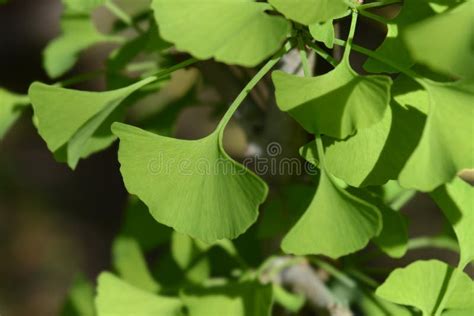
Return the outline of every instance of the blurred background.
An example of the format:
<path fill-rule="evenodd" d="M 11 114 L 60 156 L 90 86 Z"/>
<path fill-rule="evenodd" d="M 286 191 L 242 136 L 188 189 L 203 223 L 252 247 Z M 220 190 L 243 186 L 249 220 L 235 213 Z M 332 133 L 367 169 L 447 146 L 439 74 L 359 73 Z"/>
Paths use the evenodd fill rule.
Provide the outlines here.
<path fill-rule="evenodd" d="M 59 316 L 68 289 L 79 271 L 93 282 L 99 272 L 110 268 L 110 248 L 114 237 L 121 228 L 128 195 L 123 186 L 116 155 L 117 144 L 80 162 L 74 173 L 64 164 L 56 162 L 31 122 L 32 110 L 27 110 L 0 143 L 0 316 Z M 59 20 L 62 10 L 61 0 L 12 0 L 0 7 L 0 87 L 24 95 L 33 81 L 52 82 L 46 75 L 42 67 L 42 51 L 49 41 L 60 34 Z M 209 61 L 199 63 L 195 68 L 175 74 L 165 92 L 146 101 L 141 107 L 144 112 L 155 105 L 183 98 L 198 81 L 199 104 L 179 112 L 172 133 L 181 138 L 199 138 L 211 130 L 222 110 L 242 88 L 249 73 L 239 68 L 231 68 Z M 285 150 L 283 157 L 297 157 L 297 148 L 306 142 L 307 136 L 288 117 L 277 110 L 269 92 L 261 91 L 261 95 L 243 106 L 237 118 L 226 132 L 229 143 L 228 150 L 235 158 L 244 157 L 249 151 L 262 149 L 270 142 L 280 142 Z M 402 210 L 410 219 L 410 235 L 414 237 L 439 234 L 444 228 L 444 221 L 428 196 L 419 195 Z M 369 262 L 374 271 L 383 271 L 417 258 L 442 258 L 453 264 L 456 260 L 455 254 L 427 248 L 412 251 L 401 261 L 378 258 Z M 102 45 L 87 50 L 72 71 L 66 77 L 100 68 L 114 46 Z M 356 40 L 373 49 L 383 40 L 385 32 L 383 27 L 363 19 Z M 271 186 L 270 203 L 291 180 L 286 177 L 266 177 Z M 94 17 L 99 29 L 107 31 L 113 21 L 113 16 L 105 11 L 99 11 Z M 76 87 L 91 90 L 104 90 L 104 80 L 99 78 Z M 364 58 L 354 54 L 353 61 L 358 70 Z M 380 12 L 388 17 L 396 15 L 397 7 Z M 264 250 L 264 255 L 271 254 L 277 247 L 272 243 Z M 343 37 L 346 31 L 344 24 L 340 31 Z M 317 71 L 326 72 L 323 64 Z M 269 128 L 271 123 L 279 129 Z"/>

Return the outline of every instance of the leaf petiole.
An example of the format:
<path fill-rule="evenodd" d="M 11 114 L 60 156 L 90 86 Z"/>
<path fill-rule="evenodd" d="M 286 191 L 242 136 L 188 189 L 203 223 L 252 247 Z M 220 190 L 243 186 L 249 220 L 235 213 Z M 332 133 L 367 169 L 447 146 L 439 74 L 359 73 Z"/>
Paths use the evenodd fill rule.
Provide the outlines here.
<path fill-rule="evenodd" d="M 345 49 L 343 57 L 343 61 L 349 63 L 349 59 L 353 44 L 353 41 L 357 24 L 358 16 L 358 12 L 355 10 L 353 10 L 352 13 L 351 23 L 349 33 L 347 40 L 345 44 Z"/>
<path fill-rule="evenodd" d="M 119 19 L 123 22 L 130 27 L 134 28 L 138 33 L 144 33 L 144 32 L 133 20 L 130 16 L 119 7 L 111 0 L 107 0 L 104 4 L 105 7 L 111 12 Z"/>
<path fill-rule="evenodd" d="M 225 127 L 230 120 L 233 115 L 240 105 L 243 102 L 250 92 L 265 75 L 280 61 L 281 57 L 285 54 L 293 47 L 288 43 L 268 61 L 247 84 L 230 106 L 218 125 L 216 129 L 218 132 L 223 133 Z"/>

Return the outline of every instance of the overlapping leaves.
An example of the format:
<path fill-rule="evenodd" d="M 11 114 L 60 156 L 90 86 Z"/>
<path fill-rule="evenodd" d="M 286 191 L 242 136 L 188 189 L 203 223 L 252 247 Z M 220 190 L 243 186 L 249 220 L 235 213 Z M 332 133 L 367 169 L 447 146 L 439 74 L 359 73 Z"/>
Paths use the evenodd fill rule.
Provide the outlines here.
<path fill-rule="evenodd" d="M 335 258 L 357 251 L 366 246 L 370 239 L 378 235 L 382 227 L 380 211 L 373 205 L 341 188 L 322 164 L 321 173 L 317 191 L 309 207 L 284 238 L 282 244 L 282 249 L 286 252 L 300 255 L 305 254 L 323 254 Z"/>
<path fill-rule="evenodd" d="M 430 96 L 430 102 L 428 116 L 420 142 L 402 171 L 399 178 L 400 182 L 404 187 L 415 188 L 422 191 L 432 191 L 437 187 L 452 180 L 461 169 L 474 168 L 474 144 L 471 139 L 474 132 L 474 108 L 472 104 L 472 97 L 474 93 L 474 82 L 465 80 L 447 84 L 431 83 L 425 83 L 425 88 Z"/>
<path fill-rule="evenodd" d="M 68 164 L 71 168 L 75 168 L 80 159 L 109 146 L 116 138 L 110 131 L 110 124 L 116 120 L 120 120 L 123 114 L 120 105 L 124 99 L 137 90 L 156 79 L 151 77 L 124 88 L 105 92 L 91 92 L 68 89 L 40 83 L 35 83 L 30 86 L 29 94 L 37 121 L 38 131 L 47 144 L 49 149 L 54 153 L 58 152 Z"/>
<path fill-rule="evenodd" d="M 474 77 L 474 1 L 470 0 L 460 4 L 456 8 L 409 26 L 403 34 L 412 57 L 417 61 L 427 65 L 433 69 L 449 75 L 453 75 L 459 77 Z M 437 37 L 444 40 L 438 41 L 432 39 L 432 34 L 436 34 Z"/>
<path fill-rule="evenodd" d="M 273 72 L 273 79 L 275 86 L 277 103 L 281 110 L 287 112 L 299 122 L 308 132 L 319 133 L 337 138 L 345 138 L 353 134 L 359 129 L 368 128 L 381 120 L 389 104 L 391 79 L 385 76 L 360 76 L 350 66 L 347 59 L 332 71 L 324 75 L 310 78 L 290 75 L 280 71 Z"/>

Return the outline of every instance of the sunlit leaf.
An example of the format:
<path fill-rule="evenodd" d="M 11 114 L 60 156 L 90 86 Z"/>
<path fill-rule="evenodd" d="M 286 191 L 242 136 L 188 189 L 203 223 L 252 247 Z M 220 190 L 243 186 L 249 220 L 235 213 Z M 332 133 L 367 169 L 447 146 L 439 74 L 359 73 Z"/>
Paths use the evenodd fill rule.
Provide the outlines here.
<path fill-rule="evenodd" d="M 100 275 L 98 279 L 98 284 L 96 302 L 96 307 L 98 316 L 129 316 L 133 315 L 148 316 L 164 315 L 171 316 L 182 316 L 182 302 L 177 298 L 155 295 L 151 293 L 133 286 L 121 280 L 110 273 L 105 272 Z"/>
<path fill-rule="evenodd" d="M 405 30 L 403 34 L 412 57 L 417 61 L 427 65 L 433 69 L 444 73 L 461 77 L 474 77 L 474 1 L 471 0 L 461 4 L 454 9 L 412 25 Z M 433 40 L 433 33 L 438 38 L 442 38 L 443 41 Z"/>
<path fill-rule="evenodd" d="M 441 208 L 453 227 L 457 237 L 460 248 L 461 257 L 460 261 L 463 266 L 474 260 L 474 231 L 473 227 L 474 223 L 474 188 L 469 184 L 459 178 L 455 178 L 452 182 L 438 188 L 431 194 L 435 201 Z"/>
<path fill-rule="evenodd" d="M 330 20 L 329 21 L 321 23 L 315 23 L 310 25 L 309 28 L 311 34 L 315 40 L 322 42 L 329 48 L 333 48 L 334 44 L 335 34 L 333 22 L 334 21 Z"/>
<path fill-rule="evenodd" d="M 422 20 L 432 16 L 441 10 L 445 10 L 445 6 L 436 6 L 425 0 L 407 0 L 403 2 L 402 10 L 396 17 L 388 22 L 387 27 L 388 29 L 386 38 L 379 48 L 376 51 L 377 54 L 387 60 L 389 60 L 403 68 L 408 68 L 412 66 L 414 62 L 400 34 L 404 32 L 407 27 Z M 363 67 L 368 71 L 373 72 L 397 72 L 399 71 L 370 57 Z M 443 1 L 443 4 L 450 5 L 454 4 L 456 1 Z"/>
<path fill-rule="evenodd" d="M 474 143 L 472 139 L 474 132 L 474 108 L 472 103 L 474 92 L 474 81 L 460 81 L 453 83 L 442 84 L 436 83 L 426 83 L 426 88 L 430 95 L 430 103 L 428 117 L 420 142 L 402 171 L 399 178 L 401 185 L 407 188 L 413 188 L 423 191 L 431 191 L 443 183 L 450 182 L 461 169 L 474 167 Z"/>
<path fill-rule="evenodd" d="M 33 83 L 29 90 L 29 94 L 37 120 L 39 133 L 46 142 L 50 151 L 54 153 L 67 144 L 67 164 L 74 169 L 80 158 L 86 157 L 92 153 L 107 147 L 114 141 L 115 137 L 110 131 L 110 124 L 117 119 L 116 115 L 120 116 L 120 105 L 124 99 L 145 85 L 156 79 L 151 77 L 124 88 L 105 92 L 93 92 L 73 90 L 40 83 Z"/>
<path fill-rule="evenodd" d="M 269 285 L 264 286 L 254 281 L 235 284 L 228 284 L 220 286 L 215 286 L 204 288 L 191 288 L 185 290 L 180 294 L 184 304 L 188 309 L 191 316 L 209 316 L 214 315 L 239 316 L 256 315 L 269 316 L 271 311 L 272 303 L 272 287 Z"/>
<path fill-rule="evenodd" d="M 380 212 L 377 208 L 363 200 L 349 193 L 338 186 L 327 172 L 322 169 L 318 188 L 313 200 L 304 214 L 283 239 L 282 248 L 285 252 L 298 255 L 309 254 L 322 254 L 333 258 L 337 258 L 359 250 L 366 246 L 370 239 L 379 234 L 382 225 Z"/>
<path fill-rule="evenodd" d="M 389 301 L 399 304 L 413 306 L 423 311 L 424 315 L 434 315 L 439 303 L 440 296 L 447 292 L 450 294 L 447 300 L 446 308 L 466 308 L 472 306 L 474 294 L 474 283 L 469 276 L 460 271 L 456 271 L 448 265 L 440 261 L 433 260 L 427 261 L 417 261 L 404 268 L 399 268 L 393 271 L 382 285 L 377 288 L 376 294 L 381 297 Z M 456 284 L 450 281 L 453 273 L 459 273 Z"/>
<path fill-rule="evenodd" d="M 139 288 L 152 292 L 158 292 L 160 286 L 153 278 L 149 270 L 148 269 L 146 261 L 138 243 L 132 238 L 118 236 L 114 242 L 112 250 L 113 262 L 113 266 L 123 280 Z"/>
<path fill-rule="evenodd" d="M 345 15 L 349 8 L 348 1 L 344 0 L 269 0 L 269 3 L 288 18 L 302 24 L 309 25 L 316 23 L 324 22 Z"/>
<path fill-rule="evenodd" d="M 113 42 L 117 43 L 123 40 L 118 37 L 105 35 L 98 32 L 88 16 L 78 16 L 72 15 L 61 18 L 61 26 L 62 34 L 49 43 L 43 53 L 43 65 L 48 75 L 52 78 L 56 78 L 67 72 L 77 61 L 81 52 L 86 49 L 98 43 L 105 42 Z"/>
<path fill-rule="evenodd" d="M 263 202 L 267 194 L 267 186 L 262 180 L 241 165 L 233 161 L 223 150 L 221 135 L 219 129 L 202 139 L 192 141 L 169 138 L 148 132 L 128 125 L 116 123 L 112 127 L 113 133 L 120 138 L 119 160 L 121 164 L 121 172 L 128 191 L 136 195 L 148 206 L 153 217 L 159 222 L 172 227 L 178 231 L 209 243 L 225 238 L 232 239 L 243 233 L 257 218 L 259 205 Z"/>
<path fill-rule="evenodd" d="M 0 140 L 3 138 L 9 129 L 15 122 L 18 118 L 22 112 L 29 103 L 29 99 L 28 96 L 19 95 L 8 91 L 4 89 L 0 88 Z"/>
<path fill-rule="evenodd" d="M 397 179 L 402 169 L 418 144 L 424 127 L 426 116 L 418 110 L 419 107 L 423 108 L 428 101 L 423 94 L 414 91 L 423 91 L 420 87 L 409 85 L 397 78 L 392 89 L 395 99 L 391 103 L 382 120 L 370 127 L 358 131 L 355 135 L 343 140 L 333 140 L 325 137 L 326 151 L 326 167 L 330 172 L 350 185 L 357 187 L 372 185 L 381 185 L 392 179 Z M 303 155 L 305 159 L 311 162 L 311 153 L 315 151 L 303 150 Z M 396 100 L 403 101 L 405 106 L 401 106 Z M 307 145 L 316 148 L 314 142 Z M 413 104 L 417 105 L 416 109 Z"/>
<path fill-rule="evenodd" d="M 230 64 L 237 64 L 245 66 L 255 66 L 274 53 L 281 47 L 290 29 L 290 24 L 284 18 L 267 14 L 265 11 L 271 9 L 271 5 L 264 3 L 258 3 L 253 0 L 208 0 L 200 1 L 178 0 L 154 0 L 152 6 L 162 37 L 166 40 L 175 44 L 178 49 L 189 52 L 196 57 L 202 59 L 212 58 Z"/>
<path fill-rule="evenodd" d="M 275 86 L 277 103 L 281 110 L 287 112 L 299 122 L 308 132 L 319 133 L 338 138 L 344 138 L 352 134 L 357 130 L 370 127 L 382 119 L 390 101 L 390 87 L 392 82 L 390 78 L 385 76 L 360 76 L 353 70 L 347 61 L 342 63 L 334 70 L 324 75 L 315 77 L 300 77 L 287 74 L 281 71 L 275 71 L 272 76 Z"/>

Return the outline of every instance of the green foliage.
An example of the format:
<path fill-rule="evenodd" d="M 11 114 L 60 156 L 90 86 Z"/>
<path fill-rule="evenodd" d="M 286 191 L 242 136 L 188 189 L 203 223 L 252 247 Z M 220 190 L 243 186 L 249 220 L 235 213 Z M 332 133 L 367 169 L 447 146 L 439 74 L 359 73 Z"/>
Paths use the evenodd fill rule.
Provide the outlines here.
<path fill-rule="evenodd" d="M 211 242 L 224 238 L 234 238 L 243 233 L 257 218 L 257 208 L 265 199 L 267 192 L 266 184 L 252 173 L 232 160 L 225 152 L 222 146 L 222 133 L 218 130 L 205 138 L 195 141 L 179 140 L 161 136 L 130 126 L 115 123 L 112 130 L 121 140 L 119 155 L 121 170 L 127 190 L 136 195 L 147 204 L 154 218 L 161 223 L 172 227 L 176 230 L 207 242 Z"/>
<path fill-rule="evenodd" d="M 285 252 L 299 255 L 306 254 L 323 254 L 335 258 L 352 253 L 363 248 L 368 243 L 370 239 L 379 234 L 381 227 L 381 217 L 380 212 L 376 207 L 340 188 L 329 173 L 322 167 L 318 189 L 313 200 L 304 214 L 285 237 L 282 243 L 282 248 Z M 319 229 L 313 229 L 317 225 Z"/>
<path fill-rule="evenodd" d="M 435 315 L 437 311 L 442 312 L 443 307 L 459 309 L 471 307 L 473 303 L 472 298 L 474 294 L 474 283 L 469 277 L 461 271 L 456 270 L 445 263 L 435 260 L 428 261 L 417 261 L 406 267 L 397 269 L 393 271 L 385 282 L 377 289 L 376 294 L 383 298 L 398 304 L 408 305 L 416 307 L 422 311 L 424 315 Z M 445 303 L 440 302 L 441 294 L 448 293 Z M 452 274 L 458 274 L 457 279 L 452 278 Z"/>
<path fill-rule="evenodd" d="M 107 147 L 114 141 L 115 137 L 110 131 L 110 123 L 122 117 L 120 104 L 131 94 L 157 78 L 151 77 L 124 88 L 106 92 L 90 92 L 73 90 L 39 83 L 35 83 L 30 87 L 29 94 L 37 120 L 38 130 L 52 152 L 63 150 L 66 154 L 66 159 L 69 166 L 74 169 L 80 159 Z"/>
<path fill-rule="evenodd" d="M 427 121 L 418 145 L 400 174 L 400 182 L 402 186 L 417 189 L 421 191 L 431 191 L 444 183 L 451 182 L 460 170 L 474 166 L 474 144 L 472 140 L 472 120 L 474 116 L 474 108 L 472 104 L 472 96 L 474 92 L 474 81 L 460 81 L 446 84 L 433 83 L 424 84 L 430 96 L 430 101 Z M 467 128 L 458 128 L 463 125 Z"/>
<path fill-rule="evenodd" d="M 120 37 L 101 34 L 96 30 L 89 17 L 81 15 L 73 15 L 63 17 L 61 23 L 62 35 L 50 42 L 44 51 L 44 67 L 46 71 L 51 78 L 56 78 L 66 73 L 78 60 L 80 52 L 98 43 L 105 42 L 109 42 L 118 43 L 122 41 Z"/>
<path fill-rule="evenodd" d="M 275 85 L 277 102 L 281 110 L 287 112 L 293 117 L 310 133 L 319 133 L 338 138 L 345 138 L 360 129 L 369 127 L 381 120 L 389 103 L 391 79 L 385 76 L 360 76 L 354 71 L 346 60 L 328 74 L 311 78 L 302 78 L 277 71 L 273 73 L 273 80 Z"/>
<path fill-rule="evenodd" d="M 207 59 L 212 57 L 219 61 L 231 64 L 237 64 L 247 66 L 255 66 L 274 53 L 280 48 L 289 31 L 289 22 L 282 18 L 270 15 L 264 12 L 272 8 L 266 3 L 257 3 L 252 0 L 211 0 L 199 1 L 177 0 L 172 1 L 164 0 L 153 0 L 152 7 L 163 38 L 175 44 L 178 49 L 189 52 L 200 59 Z M 189 23 L 190 17 L 194 23 Z"/>
<path fill-rule="evenodd" d="M 474 51 L 472 48 L 474 44 L 474 1 L 471 0 L 461 4 L 452 10 L 443 13 L 409 26 L 403 34 L 411 54 L 415 60 L 443 73 L 460 77 L 474 77 Z M 436 36 L 443 39 L 442 44 L 438 41 L 433 41 L 431 35 L 436 33 Z"/>
<path fill-rule="evenodd" d="M 132 315 L 149 316 L 159 315 L 182 316 L 182 303 L 178 298 L 162 296 L 157 295 L 129 284 L 109 273 L 102 273 L 98 279 L 98 284 L 96 302 L 97 316 L 128 316 Z"/>
<path fill-rule="evenodd" d="M 95 44 L 110 42 L 117 44 L 98 73 L 104 77 L 108 91 L 88 92 L 65 87 L 95 76 L 86 74 L 53 84 L 32 83 L 27 97 L 0 89 L 0 139 L 31 101 L 37 130 L 56 159 L 74 169 L 81 159 L 104 149 L 119 139 L 118 160 L 126 189 L 131 195 L 120 231 L 112 247 L 112 268 L 118 276 L 105 272 L 100 275 L 94 304 L 92 285 L 80 277 L 73 284 L 64 308 L 65 315 L 99 316 L 160 315 L 174 316 L 271 315 L 274 304 L 298 314 L 311 300 L 306 292 L 283 283 L 289 268 L 314 265 L 330 273 L 331 280 L 320 285 L 332 304 L 351 308 L 355 305 L 366 315 L 413 315 L 418 309 L 425 315 L 472 315 L 473 281 L 462 271 L 474 260 L 473 209 L 473 187 L 458 177 L 460 170 L 474 168 L 473 126 L 474 118 L 473 1 L 435 0 L 378 1 L 361 4 L 356 1 L 330 0 L 160 0 L 133 2 L 138 10 L 130 15 L 120 2 L 100 0 L 65 0 L 61 24 L 62 34 L 50 42 L 43 53 L 45 70 L 52 79 L 63 75 L 73 67 L 83 51 Z M 246 166 L 235 161 L 224 149 L 224 131 L 237 110 L 255 86 L 285 59 L 298 48 L 305 77 L 275 69 L 272 75 L 277 106 L 292 117 L 314 140 L 301 148 L 301 156 L 320 170 L 317 185 L 309 184 L 314 175 L 273 179 L 270 194 L 266 182 Z M 209 82 L 194 80 L 183 95 L 172 100 L 163 90 L 174 84 L 169 75 L 200 60 L 211 59 L 231 66 L 234 74 L 255 74 L 229 107 L 218 124 L 207 136 L 193 140 L 177 139 L 173 127 L 182 109 L 197 104 L 196 95 Z M 459 252 L 459 263 L 456 269 L 438 260 L 418 261 L 392 271 L 382 286 L 364 273 L 367 252 L 361 252 L 371 241 L 379 248 L 373 253 L 401 259 L 415 244 L 408 236 L 408 222 L 400 209 L 416 191 L 428 192 L 441 209 L 454 233 L 444 238 L 450 249 Z M 375 51 L 353 44 L 360 14 L 388 26 L 387 37 Z M 118 18 L 109 34 L 98 33 L 90 16 L 100 5 Z M 394 4 L 401 7 L 400 13 L 390 21 L 369 10 Z M 334 69 L 314 74 L 307 52 L 326 60 Z M 368 57 L 364 74 L 359 74 L 349 61 L 354 50 Z M 352 11 L 348 39 L 340 39 L 334 25 L 343 26 Z M 146 96 L 157 95 L 159 106 L 148 108 L 136 101 Z M 342 58 L 327 52 L 337 46 L 345 46 Z M 234 65 L 253 67 L 265 62 L 257 71 L 242 71 Z M 334 258 L 334 266 L 314 256 L 318 255 Z M 158 250 L 158 260 L 148 260 L 150 250 Z M 298 133 L 284 131 L 289 139 Z M 285 255 L 275 256 L 277 246 Z M 265 206 L 259 219 L 259 206 Z"/>

